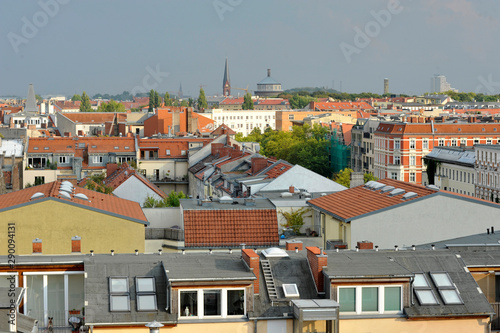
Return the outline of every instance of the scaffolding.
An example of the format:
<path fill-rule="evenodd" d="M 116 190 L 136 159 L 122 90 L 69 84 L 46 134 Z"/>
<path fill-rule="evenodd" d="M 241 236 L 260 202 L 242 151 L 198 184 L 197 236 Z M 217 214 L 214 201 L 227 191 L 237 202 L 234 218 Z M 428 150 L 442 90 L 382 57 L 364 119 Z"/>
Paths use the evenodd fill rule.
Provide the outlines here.
<path fill-rule="evenodd" d="M 350 168 L 351 156 L 351 147 L 343 144 L 343 140 L 340 139 L 335 128 L 330 135 L 328 148 L 330 167 L 332 169 L 333 173 L 337 173 L 342 170 L 346 168 Z"/>

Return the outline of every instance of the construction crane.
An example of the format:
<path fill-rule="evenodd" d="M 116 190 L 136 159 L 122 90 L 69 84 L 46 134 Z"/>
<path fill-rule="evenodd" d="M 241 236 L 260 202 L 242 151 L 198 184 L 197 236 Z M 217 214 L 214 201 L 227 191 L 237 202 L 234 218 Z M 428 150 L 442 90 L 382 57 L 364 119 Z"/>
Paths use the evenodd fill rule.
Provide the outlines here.
<path fill-rule="evenodd" d="M 232 89 L 241 90 L 245 91 L 245 94 L 248 93 L 248 89 L 249 91 L 248 86 L 248 84 L 246 88 L 241 88 L 231 87 Z"/>

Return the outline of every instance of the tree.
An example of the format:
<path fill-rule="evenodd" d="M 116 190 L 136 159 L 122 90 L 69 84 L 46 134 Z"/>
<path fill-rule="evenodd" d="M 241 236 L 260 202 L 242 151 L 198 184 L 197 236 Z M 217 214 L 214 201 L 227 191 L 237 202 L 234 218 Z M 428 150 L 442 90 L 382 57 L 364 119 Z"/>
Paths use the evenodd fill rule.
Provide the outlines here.
<path fill-rule="evenodd" d="M 162 199 L 157 200 L 152 197 L 148 196 L 143 205 L 144 208 L 153 208 L 174 207 L 179 207 L 180 205 L 180 199 L 184 199 L 188 198 L 182 191 L 178 193 L 174 191 L 172 191 L 168 196 Z"/>
<path fill-rule="evenodd" d="M 193 107 L 193 104 L 194 102 L 192 98 L 189 98 L 188 101 L 188 105 L 189 107 Z"/>
<path fill-rule="evenodd" d="M 80 112 L 91 112 L 92 110 L 92 109 L 89 96 L 87 95 L 85 91 L 84 91 L 81 96 Z"/>
<path fill-rule="evenodd" d="M 148 112 L 154 112 L 155 102 L 155 91 L 152 89 L 151 88 L 149 95 L 149 103 Z"/>
<path fill-rule="evenodd" d="M 35 93 L 35 98 L 37 101 L 38 102 L 42 102 L 43 100 L 43 99 L 40 95 L 36 94 Z"/>
<path fill-rule="evenodd" d="M 74 101 L 81 101 L 81 96 L 77 94 L 76 94 L 72 96 L 71 100 Z"/>
<path fill-rule="evenodd" d="M 307 106 L 310 102 L 314 100 L 314 98 L 309 96 L 300 96 L 299 94 L 295 94 L 292 98 L 289 99 L 290 107 L 293 109 L 301 109 Z"/>
<path fill-rule="evenodd" d="M 244 96 L 244 101 L 242 105 L 242 109 L 245 110 L 253 110 L 254 108 L 254 104 L 252 100 L 251 95 L 250 93 L 246 93 Z"/>
<path fill-rule="evenodd" d="M 294 234 L 299 234 L 301 228 L 304 224 L 303 217 L 303 215 L 309 211 L 310 210 L 304 207 L 303 207 L 299 209 L 295 211 L 294 212 L 293 207 L 290 212 L 284 211 L 280 211 L 281 215 L 285 218 L 285 222 L 281 223 L 281 227 L 282 226 L 286 228 L 292 228 L 292 230 L 296 233 Z"/>
<path fill-rule="evenodd" d="M 113 100 L 111 100 L 107 103 L 103 103 L 99 106 L 97 111 L 100 112 L 125 112 L 125 106 L 122 104 Z"/>
<path fill-rule="evenodd" d="M 164 99 L 164 105 L 167 106 L 172 106 L 172 101 L 168 92 L 165 92 Z"/>
<path fill-rule="evenodd" d="M 157 108 L 160 106 L 161 102 L 161 100 L 157 91 L 154 91 L 154 107 Z"/>
<path fill-rule="evenodd" d="M 335 174 L 333 180 L 338 183 L 348 188 L 350 187 L 350 176 L 352 172 L 354 172 L 351 168 L 346 168 Z M 379 179 L 378 178 L 369 173 L 365 173 L 363 179 L 364 177 L 364 183 L 368 182 L 369 181 L 376 181 Z"/>
<path fill-rule="evenodd" d="M 199 96 L 198 101 L 198 108 L 199 110 L 203 110 L 207 108 L 208 108 L 208 106 L 203 88 L 200 88 Z"/>

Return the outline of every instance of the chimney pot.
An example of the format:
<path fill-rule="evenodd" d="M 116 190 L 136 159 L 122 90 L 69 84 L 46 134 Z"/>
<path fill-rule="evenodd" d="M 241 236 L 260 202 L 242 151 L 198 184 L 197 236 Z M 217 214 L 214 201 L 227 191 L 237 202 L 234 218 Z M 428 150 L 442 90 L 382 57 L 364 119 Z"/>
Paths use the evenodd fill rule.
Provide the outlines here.
<path fill-rule="evenodd" d="M 492 225 L 491 229 L 491 233 L 494 234 L 495 233 L 494 228 Z"/>
<path fill-rule="evenodd" d="M 229 248 L 229 254 L 232 254 L 232 250 L 233 249 Z"/>
<path fill-rule="evenodd" d="M 137 256 L 139 252 L 137 248 L 135 251 L 135 255 Z"/>
<path fill-rule="evenodd" d="M 491 229 L 487 228 L 487 234 L 490 234 L 490 230 Z"/>
<path fill-rule="evenodd" d="M 111 250 L 111 256 L 114 256 L 114 250 Z"/>
<path fill-rule="evenodd" d="M 414 245 L 412 245 L 412 250 L 415 251 L 416 250 L 416 246 Z"/>
<path fill-rule="evenodd" d="M 375 251 L 377 251 L 378 253 L 379 249 L 378 250 L 379 246 L 377 244 L 375 247 Z"/>
<path fill-rule="evenodd" d="M 212 249 L 209 249 L 209 254 L 212 254 Z"/>
<path fill-rule="evenodd" d="M 90 255 L 93 256 L 94 256 L 94 251 L 92 250 L 90 250 Z"/>
<path fill-rule="evenodd" d="M 398 245 L 393 246 L 395 247 L 395 251 L 399 251 L 399 249 Z"/>
<path fill-rule="evenodd" d="M 158 249 L 158 254 L 161 255 L 162 253 L 162 249 Z"/>
<path fill-rule="evenodd" d="M 432 250 L 435 250 L 435 245 L 433 243 L 431 246 Z"/>
<path fill-rule="evenodd" d="M 182 255 L 185 255 L 185 249 L 182 249 Z"/>

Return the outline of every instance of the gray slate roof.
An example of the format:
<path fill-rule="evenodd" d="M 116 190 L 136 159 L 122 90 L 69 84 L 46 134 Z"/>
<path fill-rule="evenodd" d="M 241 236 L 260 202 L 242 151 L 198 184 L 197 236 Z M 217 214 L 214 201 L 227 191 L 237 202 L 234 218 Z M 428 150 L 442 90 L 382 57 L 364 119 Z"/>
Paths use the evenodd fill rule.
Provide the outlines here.
<path fill-rule="evenodd" d="M 473 167 L 475 160 L 475 155 L 474 150 L 465 150 L 461 148 L 446 147 L 438 147 L 440 148 L 435 148 L 425 157 L 432 159 L 443 162 Z"/>
<path fill-rule="evenodd" d="M 482 292 L 479 292 L 478 285 L 470 273 L 465 270 L 465 263 L 450 250 L 423 250 L 413 251 L 409 250 L 391 251 L 379 251 L 366 250 L 361 252 L 347 251 L 336 252 L 326 251 L 329 257 L 327 273 L 331 276 L 336 274 L 340 277 L 349 275 L 363 277 L 367 275 L 366 271 L 370 272 L 377 276 L 382 277 L 387 270 L 386 276 L 390 277 L 394 273 L 410 275 L 416 273 L 422 273 L 426 274 L 434 293 L 438 299 L 440 305 L 420 305 L 416 297 L 412 295 L 414 304 L 404 309 L 405 313 L 410 317 L 468 316 L 473 314 L 480 315 L 488 315 L 493 313 L 493 309 Z M 451 279 L 456 286 L 464 304 L 456 305 L 446 305 L 441 298 L 429 275 L 429 272 L 448 272 Z"/>

